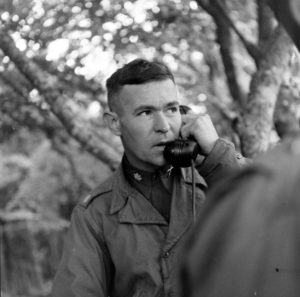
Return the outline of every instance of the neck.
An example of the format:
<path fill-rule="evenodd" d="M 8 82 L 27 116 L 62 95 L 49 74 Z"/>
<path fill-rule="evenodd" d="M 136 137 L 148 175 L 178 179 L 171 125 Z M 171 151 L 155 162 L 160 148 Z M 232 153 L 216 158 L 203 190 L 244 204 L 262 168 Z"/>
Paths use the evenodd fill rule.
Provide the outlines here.
<path fill-rule="evenodd" d="M 130 167 L 138 171 L 148 174 L 152 174 L 162 170 L 166 167 L 164 166 L 160 167 L 150 166 L 146 167 L 145 165 L 142 169 L 141 167 L 134 164 L 135 163 L 131 161 L 125 153 L 124 156 L 125 163 L 130 165 Z"/>

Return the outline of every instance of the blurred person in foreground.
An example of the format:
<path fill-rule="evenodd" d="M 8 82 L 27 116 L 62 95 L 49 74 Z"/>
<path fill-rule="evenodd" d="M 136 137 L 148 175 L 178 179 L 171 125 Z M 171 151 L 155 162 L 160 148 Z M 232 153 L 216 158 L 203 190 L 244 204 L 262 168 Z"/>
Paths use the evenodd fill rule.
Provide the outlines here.
<path fill-rule="evenodd" d="M 290 134 L 278 147 L 264 155 L 251 165 L 225 179 L 214 189 L 208 195 L 207 202 L 200 212 L 198 221 L 186 242 L 182 252 L 183 257 L 181 270 L 181 288 L 182 296 L 189 297 L 203 296 L 208 297 L 248 297 L 252 296 L 271 297 L 300 297 L 300 258 L 299 254 L 300 246 L 300 139 L 299 126 L 294 126 Z M 300 51 L 300 0 L 271 0 L 269 3 L 279 21 L 285 28 Z"/>
<path fill-rule="evenodd" d="M 265 297 L 300 297 L 300 160 L 300 136 L 298 135 L 285 141 L 270 152 L 262 156 L 255 162 L 224 180 L 207 195 L 207 202 L 200 211 L 199 218 L 191 236 L 186 241 L 183 251 L 184 258 L 181 270 L 182 280 L 182 296 L 189 297 L 203 296 L 208 297 L 231 297 L 235 296 L 242 297 L 258 296 Z"/>
<path fill-rule="evenodd" d="M 235 151 L 233 144 L 219 137 L 209 116 L 190 112 L 184 115 L 180 113 L 180 100 L 173 75 L 169 69 L 162 63 L 136 59 L 118 70 L 107 80 L 108 101 L 109 109 L 104 116 L 108 126 L 114 134 L 120 136 L 124 147 L 124 155 L 120 166 L 113 175 L 79 203 L 73 211 L 69 233 L 66 239 L 64 253 L 53 284 L 52 297 L 69 297 L 73 296 L 98 297 L 179 296 L 178 264 L 180 259 L 182 245 L 193 222 L 191 190 L 191 168 L 172 168 L 165 160 L 163 153 L 166 144 L 180 137 L 186 138 L 193 137 L 201 148 L 202 159 L 196 165 L 196 208 L 200 209 L 205 197 L 205 190 L 232 170 L 239 168 L 245 163 L 243 157 Z"/>

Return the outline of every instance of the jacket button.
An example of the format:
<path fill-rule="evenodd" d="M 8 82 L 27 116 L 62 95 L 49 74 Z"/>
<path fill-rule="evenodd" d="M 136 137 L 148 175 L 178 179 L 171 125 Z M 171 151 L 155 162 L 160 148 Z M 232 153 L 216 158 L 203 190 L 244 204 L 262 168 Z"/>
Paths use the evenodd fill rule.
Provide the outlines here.
<path fill-rule="evenodd" d="M 168 252 L 165 252 L 162 254 L 163 258 L 168 258 L 170 256 L 170 252 L 166 251 Z"/>

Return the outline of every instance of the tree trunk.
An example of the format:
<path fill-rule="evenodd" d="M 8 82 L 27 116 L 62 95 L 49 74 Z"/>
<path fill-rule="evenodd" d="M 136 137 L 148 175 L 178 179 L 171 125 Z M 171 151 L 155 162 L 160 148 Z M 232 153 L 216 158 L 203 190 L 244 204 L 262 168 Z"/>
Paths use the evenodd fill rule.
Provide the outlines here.
<path fill-rule="evenodd" d="M 248 157 L 252 157 L 261 152 L 265 151 L 269 148 L 270 140 L 270 136 L 273 129 L 273 115 L 278 93 L 285 73 L 288 67 L 292 45 L 291 40 L 282 27 L 278 27 L 273 36 L 269 42 L 269 45 L 266 49 L 265 54 L 260 63 L 258 71 L 255 74 L 251 82 L 250 91 L 247 103 L 240 120 L 239 133 L 241 140 L 241 149 L 243 154 Z"/>
<path fill-rule="evenodd" d="M 282 85 L 280 90 L 275 108 L 274 118 L 274 122 L 277 133 L 280 138 L 284 138 L 290 136 L 288 135 L 299 133 L 300 128 L 299 125 L 299 116 L 300 96 L 299 89 L 297 85 Z"/>

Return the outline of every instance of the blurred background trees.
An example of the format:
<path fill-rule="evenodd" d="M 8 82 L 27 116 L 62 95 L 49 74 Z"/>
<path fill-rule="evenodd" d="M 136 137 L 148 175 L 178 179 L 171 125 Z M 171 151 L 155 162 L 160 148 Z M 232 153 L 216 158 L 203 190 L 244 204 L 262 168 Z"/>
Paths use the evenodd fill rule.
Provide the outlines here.
<path fill-rule="evenodd" d="M 106 106 L 105 80 L 116 68 L 137 57 L 162 60 L 173 70 L 182 96 L 186 103 L 199 110 L 208 110 L 221 136 L 230 139 L 245 156 L 252 157 L 266 150 L 286 135 L 299 130 L 299 54 L 290 38 L 274 17 L 267 0 L 199 0 L 195 1 L 179 0 L 140 0 L 134 1 L 98 0 L 0 0 L 0 193 L 1 287 L 3 296 L 48 296 L 53 275 L 60 256 L 63 239 L 72 208 L 83 195 L 106 178 L 117 166 L 123 152 L 120 140 L 110 134 L 102 120 L 102 113 Z"/>

